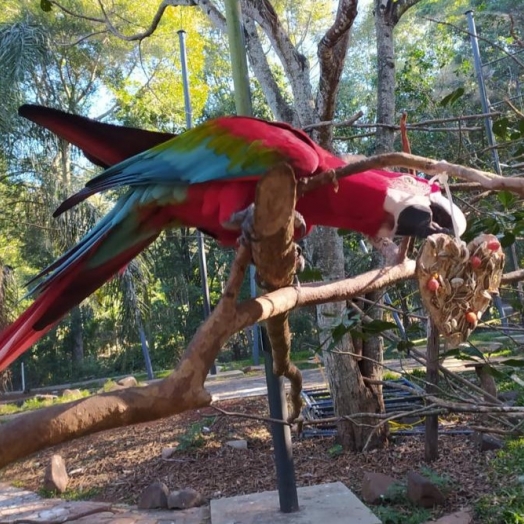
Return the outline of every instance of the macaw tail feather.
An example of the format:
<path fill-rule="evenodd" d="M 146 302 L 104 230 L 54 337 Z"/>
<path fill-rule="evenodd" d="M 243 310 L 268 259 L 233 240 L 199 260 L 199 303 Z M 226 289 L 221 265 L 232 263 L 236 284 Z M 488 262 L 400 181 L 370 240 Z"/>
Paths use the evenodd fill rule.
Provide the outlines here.
<path fill-rule="evenodd" d="M 49 275 L 30 291 L 30 295 L 36 296 L 35 301 L 15 322 L 0 333 L 0 370 L 2 370 L 57 324 L 66 313 L 125 268 L 129 262 L 155 240 L 168 221 L 168 217 L 162 213 L 162 209 L 155 205 L 139 207 L 137 203 L 143 195 L 139 190 L 122 197 L 110 213 L 100 220 L 94 228 L 81 239 L 79 243 L 39 274 L 33 281 Z"/>
<path fill-rule="evenodd" d="M 42 106 L 25 104 L 19 108 L 19 115 L 48 129 L 63 139 L 80 148 L 88 160 L 97 165 L 106 168 L 151 148 L 174 137 L 175 134 L 150 131 L 135 128 L 104 123 L 91 119 Z"/>
<path fill-rule="evenodd" d="M 78 204 L 82 202 L 91 196 L 99 192 L 97 188 L 93 189 L 85 187 L 79 191 L 69 197 L 60 204 L 58 208 L 54 211 L 52 216 L 55 218 L 59 216 L 68 210 L 74 207 Z"/>

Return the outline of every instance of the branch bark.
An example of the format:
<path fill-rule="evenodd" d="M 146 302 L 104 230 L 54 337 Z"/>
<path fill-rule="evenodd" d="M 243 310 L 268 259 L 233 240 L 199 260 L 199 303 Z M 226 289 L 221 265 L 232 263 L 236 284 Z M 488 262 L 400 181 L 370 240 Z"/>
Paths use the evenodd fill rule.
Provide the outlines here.
<path fill-rule="evenodd" d="M 258 237 L 252 247 L 253 259 L 257 268 L 257 274 L 267 290 L 275 290 L 292 284 L 296 270 L 296 251 L 294 241 L 294 213 L 296 201 L 296 190 L 297 184 L 292 169 L 287 165 L 281 165 L 264 176 L 258 184 L 255 201 L 254 228 Z M 300 371 L 291 361 L 291 333 L 289 323 L 289 312 L 284 312 L 267 320 L 267 329 L 273 357 L 273 373 L 278 376 L 285 376 L 291 382 L 290 398 L 292 409 L 288 421 L 293 421 L 300 416 L 302 405 L 301 395 L 302 387 L 302 376 Z"/>
<path fill-rule="evenodd" d="M 331 183 L 335 180 L 371 169 L 383 169 L 393 167 L 400 167 L 416 169 L 430 175 L 445 174 L 480 184 L 484 188 L 491 190 L 507 190 L 524 196 L 524 179 L 517 177 L 508 177 L 451 163 L 444 160 L 440 161 L 405 153 L 396 152 L 381 154 L 351 163 L 334 171 L 328 171 L 307 179 L 300 179 L 298 189 L 298 197 L 309 191 L 327 183 Z"/>

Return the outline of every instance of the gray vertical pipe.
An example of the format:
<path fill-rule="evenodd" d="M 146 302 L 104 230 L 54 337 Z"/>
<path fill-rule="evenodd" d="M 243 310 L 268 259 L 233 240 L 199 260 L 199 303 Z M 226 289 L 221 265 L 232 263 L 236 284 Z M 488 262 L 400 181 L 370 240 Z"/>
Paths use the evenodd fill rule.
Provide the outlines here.
<path fill-rule="evenodd" d="M 186 126 L 189 130 L 192 126 L 192 112 L 187 65 L 187 59 L 185 42 L 186 32 L 183 30 L 178 30 L 179 37 L 181 60 L 185 109 Z M 204 318 L 207 318 L 211 312 L 206 259 L 205 249 L 203 235 L 201 231 L 197 230 L 197 239 L 199 259 L 199 265 L 203 297 Z M 210 371 L 212 375 L 216 374 L 216 367 L 214 363 Z"/>
<path fill-rule="evenodd" d="M 484 79 L 482 68 L 482 64 L 473 10 L 468 10 L 465 14 L 467 19 L 471 45 L 481 102 L 483 112 L 487 115 L 490 111 L 490 106 Z M 502 174 L 498 152 L 496 148 L 496 143 L 492 127 L 492 117 L 486 116 L 484 120 L 488 142 L 491 147 L 493 162 L 495 170 L 498 174 Z M 502 303 L 502 298 L 498 295 L 494 295 L 493 300 L 494 304 L 498 311 L 503 325 L 507 326 L 508 323 Z M 511 257 L 515 268 L 515 259 Z"/>
<path fill-rule="evenodd" d="M 248 72 L 240 4 L 240 0 L 225 0 L 226 16 L 234 85 L 236 110 L 239 115 L 252 115 L 252 108 L 249 83 Z M 284 514 L 299 511 L 298 498 L 292 453 L 290 428 L 281 424 L 272 424 L 272 434 L 275 453 L 275 458 L 280 509 Z M 256 324 L 254 328 L 254 340 L 259 341 L 264 354 L 270 416 L 276 419 L 283 419 L 287 409 L 284 385 L 282 377 L 277 377 L 273 372 L 273 366 L 270 342 L 266 332 Z M 254 279 L 254 267 L 250 272 L 252 292 L 256 290 Z"/>
<path fill-rule="evenodd" d="M 225 0 L 225 9 L 228 37 L 232 67 L 232 72 L 234 87 L 234 94 L 236 110 L 238 115 L 252 116 L 252 104 L 250 91 L 247 60 L 243 30 L 241 5 L 239 0 Z"/>
<path fill-rule="evenodd" d="M 472 10 L 468 10 L 465 14 L 467 19 L 474 63 L 480 95 L 481 103 L 483 112 L 487 115 L 490 111 L 490 106 L 485 85 L 479 48 L 476 27 Z M 494 166 L 497 173 L 501 175 L 501 169 L 498 152 L 494 146 L 496 146 L 496 142 L 494 136 L 492 126 L 492 118 L 486 115 L 485 120 L 486 133 L 489 145 L 492 147 L 492 153 Z"/>
<path fill-rule="evenodd" d="M 232 72 L 234 88 L 234 95 L 236 111 L 238 115 L 252 116 L 253 112 L 250 91 L 248 68 L 242 20 L 241 3 L 237 0 L 225 0 L 225 7 L 228 38 L 232 68 Z M 259 324 L 253 325 L 253 360 L 255 365 L 259 365 L 261 339 Z M 252 297 L 256 297 L 255 268 L 251 264 L 250 269 L 250 288 Z"/>

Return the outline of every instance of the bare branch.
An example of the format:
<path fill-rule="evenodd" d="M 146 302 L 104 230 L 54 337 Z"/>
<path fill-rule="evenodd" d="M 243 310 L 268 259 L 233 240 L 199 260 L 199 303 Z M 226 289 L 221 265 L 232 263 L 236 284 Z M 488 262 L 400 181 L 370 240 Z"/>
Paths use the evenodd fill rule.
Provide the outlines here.
<path fill-rule="evenodd" d="M 338 179 L 371 169 L 394 167 L 401 167 L 417 169 L 430 175 L 446 174 L 467 180 L 471 182 L 477 182 L 489 190 L 508 190 L 524 196 L 524 179 L 515 177 L 504 177 L 496 174 L 442 161 L 438 161 L 419 156 L 396 152 L 378 155 L 354 162 L 336 170 L 323 173 L 307 179 L 300 179 L 298 193 L 299 197 L 306 192 L 327 183 L 333 183 L 334 178 Z"/>
<path fill-rule="evenodd" d="M 350 118 L 341 122 L 328 121 L 324 121 L 302 127 L 303 131 L 307 131 L 321 127 L 327 126 L 336 127 L 349 127 L 353 126 L 356 121 L 362 117 L 364 113 L 361 111 L 359 111 Z"/>
<path fill-rule="evenodd" d="M 211 405 L 212 408 L 222 414 L 229 417 L 236 417 L 248 419 L 255 420 L 267 423 L 277 424 L 291 426 L 291 423 L 283 420 L 260 416 L 258 415 L 250 415 L 250 414 L 227 411 L 214 405 Z"/>
<path fill-rule="evenodd" d="M 320 118 L 326 120 L 332 119 L 335 109 L 335 102 L 341 76 L 345 62 L 349 40 L 349 32 L 357 14 L 358 0 L 339 0 L 338 8 L 334 22 L 322 38 L 318 46 L 318 51 L 320 74 L 319 87 L 317 93 L 316 107 Z M 324 146 L 331 142 L 332 128 L 322 127 L 318 137 L 320 144 Z"/>

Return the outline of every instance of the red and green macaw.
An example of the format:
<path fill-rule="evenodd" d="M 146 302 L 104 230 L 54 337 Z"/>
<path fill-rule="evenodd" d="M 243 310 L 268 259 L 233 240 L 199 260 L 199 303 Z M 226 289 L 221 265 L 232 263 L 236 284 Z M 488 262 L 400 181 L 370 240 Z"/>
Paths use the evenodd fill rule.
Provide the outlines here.
<path fill-rule="evenodd" d="M 56 212 L 56 216 L 97 192 L 120 187 L 128 188 L 111 209 L 77 244 L 34 278 L 45 277 L 31 292 L 36 298 L 32 305 L 10 326 L 0 334 L 0 369 L 4 368 L 44 335 L 72 308 L 109 280 L 158 237 L 163 229 L 181 226 L 195 227 L 214 237 L 223 245 L 235 245 L 239 233 L 231 229 L 231 217 L 253 203 L 257 180 L 278 163 L 288 162 L 299 179 L 343 166 L 344 162 L 312 141 L 305 133 L 286 124 L 245 117 L 223 117 L 211 120 L 178 136 L 100 123 L 86 118 L 39 106 L 25 105 L 18 110 L 21 115 L 47 128 L 82 149 L 88 159 L 108 169 L 87 183 L 85 188 L 65 201 Z M 340 180 L 338 190 L 329 184 L 309 192 L 297 201 L 297 210 L 305 220 L 308 232 L 315 224 L 357 231 L 370 236 L 390 237 L 397 235 L 422 237 L 452 229 L 451 208 L 460 233 L 465 230 L 466 221 L 462 212 L 442 195 L 438 186 L 408 175 L 378 170 L 369 170 Z"/>

